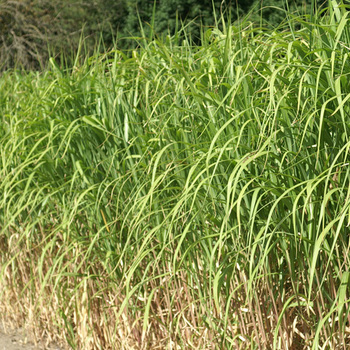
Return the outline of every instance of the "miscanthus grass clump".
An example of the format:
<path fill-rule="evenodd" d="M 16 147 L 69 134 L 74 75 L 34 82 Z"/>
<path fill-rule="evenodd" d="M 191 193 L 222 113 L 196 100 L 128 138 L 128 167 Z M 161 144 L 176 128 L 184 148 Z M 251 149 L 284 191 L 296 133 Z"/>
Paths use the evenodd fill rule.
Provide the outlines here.
<path fill-rule="evenodd" d="M 0 78 L 0 316 L 10 321 L 30 327 L 36 337 L 63 341 L 73 349 L 345 349 L 349 347 L 349 247 L 350 203 L 349 170 L 350 29 L 347 11 L 333 0 L 327 14 L 317 17 L 289 17 L 286 27 L 272 32 L 255 28 L 247 21 L 238 25 L 224 25 L 203 31 L 202 46 L 193 46 L 185 31 L 163 40 L 141 40 L 139 49 L 128 56 L 117 50 L 76 63 L 73 69 L 62 69 L 52 59 L 50 68 L 42 73 L 5 72 Z"/>

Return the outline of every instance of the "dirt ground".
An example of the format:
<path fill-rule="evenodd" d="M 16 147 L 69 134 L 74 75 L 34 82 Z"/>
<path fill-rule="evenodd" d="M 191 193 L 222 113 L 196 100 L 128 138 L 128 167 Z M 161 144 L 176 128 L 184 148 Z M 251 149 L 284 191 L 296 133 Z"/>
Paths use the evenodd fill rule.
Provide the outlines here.
<path fill-rule="evenodd" d="M 35 346 L 34 342 L 27 338 L 25 333 L 23 329 L 19 329 L 15 330 L 5 329 L 3 324 L 0 320 L 0 350 L 60 350 L 59 346 L 53 346 L 47 347 L 43 345 L 39 345 Z"/>

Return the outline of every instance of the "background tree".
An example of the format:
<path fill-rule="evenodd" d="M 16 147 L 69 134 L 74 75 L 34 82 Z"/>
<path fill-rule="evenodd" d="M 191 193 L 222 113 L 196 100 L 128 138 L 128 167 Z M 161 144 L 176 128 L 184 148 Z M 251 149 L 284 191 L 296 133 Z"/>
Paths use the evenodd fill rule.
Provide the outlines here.
<path fill-rule="evenodd" d="M 127 14 L 125 26 L 122 33 L 127 33 L 135 35 L 140 35 L 140 21 L 145 24 L 145 30 L 149 33 L 149 25 L 152 20 L 154 6 L 155 4 L 154 25 L 154 31 L 156 35 L 169 34 L 173 35 L 176 28 L 176 24 L 177 20 L 186 24 L 192 22 L 187 31 L 192 34 L 198 39 L 200 32 L 200 25 L 211 26 L 215 24 L 215 14 L 219 16 L 223 11 L 227 14 L 231 11 L 234 19 L 236 19 L 236 8 L 238 4 L 239 14 L 244 15 L 255 0 L 233 1 L 209 0 L 205 1 L 193 0 L 127 0 L 126 5 L 126 10 Z"/>
<path fill-rule="evenodd" d="M 121 38 L 141 36 L 140 21 L 145 31 L 146 35 L 150 33 L 150 25 L 153 24 L 153 32 L 158 36 L 175 33 L 177 25 L 186 24 L 186 34 L 190 34 L 194 42 L 200 43 L 201 26 L 213 26 L 215 22 L 215 16 L 220 17 L 223 12 L 224 17 L 233 21 L 237 20 L 251 11 L 250 20 L 259 25 L 276 27 L 286 16 L 285 10 L 289 9 L 292 13 L 301 14 L 311 13 L 311 0 L 170 0 L 82 0 L 78 1 L 64 0 L 0 0 L 0 69 L 4 70 L 16 65 L 28 69 L 37 69 L 44 66 L 50 55 L 60 55 L 66 59 L 75 56 L 81 37 L 84 37 L 84 53 L 91 53 L 100 39 L 103 39 L 104 47 L 108 48 L 113 45 L 114 39 L 118 39 L 118 48 L 125 49 L 135 46 L 137 42 L 133 39 L 126 40 Z M 323 0 L 317 0 L 317 6 L 321 4 Z"/>
<path fill-rule="evenodd" d="M 112 45 L 112 37 L 122 23 L 125 16 L 123 0 L 106 0 L 102 2 L 95 0 L 88 0 L 73 2 L 69 0 L 60 0 L 56 1 L 46 0 L 0 0 L 0 61 L 2 70 L 17 66 L 27 69 L 36 69 L 44 66 L 50 54 L 56 54 L 63 53 L 65 57 L 73 56 L 78 46 L 82 33 L 86 44 L 85 47 L 87 51 L 92 51 L 100 38 L 102 36 L 108 46 Z"/>
<path fill-rule="evenodd" d="M 200 36 L 200 25 L 213 26 L 215 22 L 215 13 L 218 18 L 223 12 L 225 19 L 229 18 L 234 21 L 246 15 L 251 12 L 250 20 L 265 27 L 277 27 L 286 17 L 286 10 L 297 15 L 306 14 L 311 14 L 313 1 L 309 0 L 215 0 L 201 1 L 194 0 L 126 0 L 125 7 L 125 11 L 126 15 L 125 24 L 122 28 L 122 34 L 125 36 L 140 36 L 140 19 L 146 33 L 150 33 L 150 25 L 152 21 L 154 6 L 155 4 L 154 23 L 154 33 L 159 36 L 169 33 L 173 35 L 176 28 L 176 21 L 179 20 L 188 25 L 186 33 L 192 34 L 192 38 L 198 41 Z M 315 0 L 314 4 L 319 7 L 327 1 L 323 0 Z"/>

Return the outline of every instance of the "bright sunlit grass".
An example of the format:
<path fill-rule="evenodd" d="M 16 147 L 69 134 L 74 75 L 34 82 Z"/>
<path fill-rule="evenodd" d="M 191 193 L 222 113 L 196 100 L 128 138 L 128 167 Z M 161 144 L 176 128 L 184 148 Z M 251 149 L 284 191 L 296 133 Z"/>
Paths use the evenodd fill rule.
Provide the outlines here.
<path fill-rule="evenodd" d="M 332 1 L 328 14 L 315 20 L 291 16 L 285 30 L 265 31 L 248 23 L 204 30 L 202 46 L 194 46 L 186 35 L 180 45 L 178 36 L 162 41 L 152 40 L 128 56 L 117 50 L 102 56 L 91 57 L 69 70 L 59 67 L 52 58 L 50 69 L 42 73 L 4 72 L 0 81 L 0 314 L 15 321 L 23 318 L 39 339 L 43 334 L 64 340 L 75 349 L 280 349 L 317 348 L 346 349 L 349 345 L 349 245 L 350 203 L 349 170 L 350 29 L 346 10 Z"/>

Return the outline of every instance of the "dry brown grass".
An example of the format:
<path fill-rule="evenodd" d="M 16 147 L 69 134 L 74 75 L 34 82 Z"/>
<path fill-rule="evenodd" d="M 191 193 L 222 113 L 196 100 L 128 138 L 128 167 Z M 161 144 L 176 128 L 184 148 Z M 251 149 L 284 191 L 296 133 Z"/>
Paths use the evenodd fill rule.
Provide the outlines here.
<path fill-rule="evenodd" d="M 0 313 L 12 328 L 24 327 L 36 342 L 57 343 L 66 348 L 74 347 L 81 350 L 104 349 L 138 350 L 155 349 L 220 349 L 223 334 L 231 339 L 232 349 L 249 349 L 252 343 L 260 349 L 272 349 L 274 332 L 284 305 L 282 300 L 274 297 L 267 281 L 263 279 L 254 287 L 255 293 L 252 299 L 247 298 L 248 292 L 248 283 L 242 285 L 242 281 L 249 281 L 244 273 L 236 269 L 234 278 L 230 281 L 232 293 L 229 305 L 221 304 L 221 311 L 217 310 L 208 323 L 204 323 L 206 309 L 212 306 L 210 300 L 203 301 L 187 287 L 190 277 L 183 270 L 172 274 L 170 263 L 168 274 L 162 278 L 150 280 L 144 291 L 144 295 L 134 295 L 129 299 L 128 306 L 117 318 L 125 297 L 125 292 L 122 281 L 112 283 L 106 270 L 103 266 L 96 263 L 92 265 L 78 257 L 83 256 L 78 247 L 74 252 L 68 250 L 62 254 L 62 243 L 44 255 L 40 247 L 28 250 L 23 244 L 21 250 L 12 251 L 2 243 L 1 250 L 9 252 L 5 257 L 17 256 L 5 269 L 1 281 Z M 306 309 L 301 313 L 302 308 L 296 305 L 285 311 L 279 330 L 279 339 L 278 348 L 288 350 L 311 349 L 314 335 L 314 327 Z M 64 273 L 60 272 L 60 277 L 50 268 L 57 262 L 55 258 L 58 253 L 62 255 L 62 261 L 66 263 Z M 149 321 L 144 329 L 144 311 L 149 295 L 147 291 L 155 291 L 149 307 Z M 346 349 L 346 345 L 342 346 L 340 340 L 335 337 L 327 341 L 332 349 Z M 226 330 L 219 329 L 225 314 L 228 319 Z M 40 270 L 40 261 L 44 256 L 45 262 Z M 13 233 L 11 243 L 16 239 L 17 234 Z M 1 260 L 4 267 L 6 259 Z"/>

